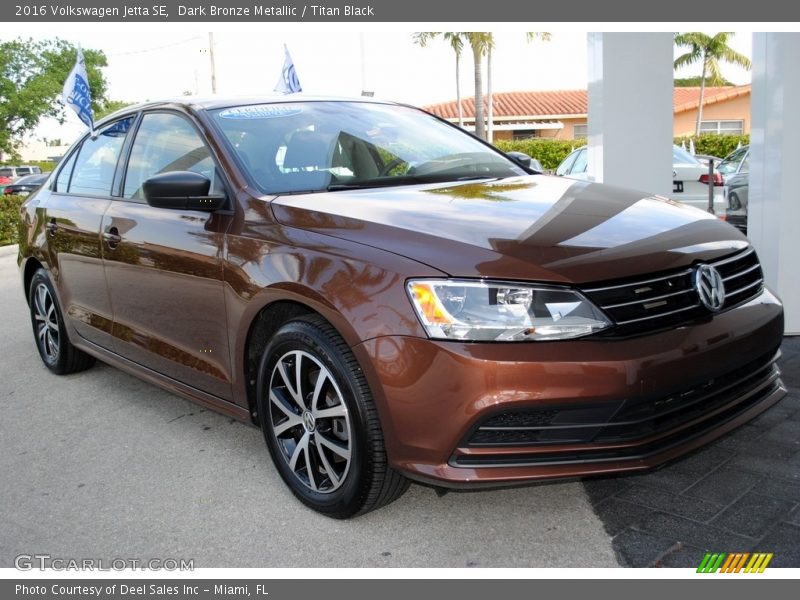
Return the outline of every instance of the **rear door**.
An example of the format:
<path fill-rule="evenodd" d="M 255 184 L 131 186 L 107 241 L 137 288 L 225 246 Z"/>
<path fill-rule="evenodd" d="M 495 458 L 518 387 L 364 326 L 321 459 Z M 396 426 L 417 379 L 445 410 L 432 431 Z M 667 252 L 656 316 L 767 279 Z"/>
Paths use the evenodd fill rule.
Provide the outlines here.
<path fill-rule="evenodd" d="M 121 175 L 118 166 L 125 139 L 135 119 L 131 116 L 115 122 L 98 131 L 94 137 L 87 137 L 64 161 L 50 189 L 40 193 L 39 200 L 44 212 L 49 263 L 65 316 L 69 323 L 81 337 L 106 349 L 111 349 L 112 310 L 103 268 L 104 243 L 100 232 L 103 215 L 110 204 L 115 181 Z"/>
<path fill-rule="evenodd" d="M 114 315 L 114 345 L 117 353 L 130 360 L 176 380 L 227 400 L 232 397 L 226 315 L 222 280 L 223 270 L 224 234 L 232 218 L 222 213 L 154 208 L 146 203 L 142 190 L 142 183 L 151 176 L 171 171 L 195 171 L 212 179 L 212 194 L 226 194 L 226 189 L 208 146 L 187 115 L 162 111 L 144 113 L 131 145 L 121 196 L 112 202 L 103 219 L 102 230 L 115 241 L 106 254 L 105 269 Z"/>

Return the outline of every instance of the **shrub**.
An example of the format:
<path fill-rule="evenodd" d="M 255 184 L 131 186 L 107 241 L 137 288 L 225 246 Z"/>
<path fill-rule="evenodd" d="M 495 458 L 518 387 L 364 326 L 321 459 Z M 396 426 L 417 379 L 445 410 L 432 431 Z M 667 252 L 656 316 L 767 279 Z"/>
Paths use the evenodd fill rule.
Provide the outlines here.
<path fill-rule="evenodd" d="M 20 206 L 27 197 L 16 195 L 6 196 L 0 196 L 0 246 L 3 246 L 18 243 L 18 228 L 19 210 Z"/>
<path fill-rule="evenodd" d="M 494 145 L 502 151 L 507 152 L 513 151 L 522 152 L 530 156 L 539 160 L 545 169 L 555 169 L 564 158 L 574 149 L 582 146 L 586 144 L 586 139 L 570 140 L 561 140 L 542 138 L 524 140 L 495 140 Z"/>
<path fill-rule="evenodd" d="M 704 154 L 724 158 L 736 149 L 739 144 L 743 145 L 748 145 L 750 136 L 704 134 L 694 138 L 695 142 L 695 150 L 697 154 Z M 691 137 L 675 138 L 674 143 L 679 146 L 684 142 L 688 150 Z"/>
<path fill-rule="evenodd" d="M 52 161 L 22 161 L 7 160 L 0 162 L 0 166 L 18 166 L 22 165 L 39 166 L 43 172 L 50 172 L 56 167 L 57 163 Z"/>
<path fill-rule="evenodd" d="M 586 139 L 567 140 L 544 138 L 535 138 L 526 140 L 496 140 L 493 144 L 503 152 L 515 151 L 524 153 L 539 160 L 545 169 L 555 169 L 562 160 L 573 150 L 586 144 Z M 744 145 L 749 144 L 749 135 L 736 136 L 732 135 L 723 135 L 705 134 L 695 138 L 695 150 L 697 154 L 705 154 L 723 158 L 735 150 L 739 144 Z M 673 140 L 679 147 L 684 141 L 688 150 L 691 137 L 680 137 Z"/>

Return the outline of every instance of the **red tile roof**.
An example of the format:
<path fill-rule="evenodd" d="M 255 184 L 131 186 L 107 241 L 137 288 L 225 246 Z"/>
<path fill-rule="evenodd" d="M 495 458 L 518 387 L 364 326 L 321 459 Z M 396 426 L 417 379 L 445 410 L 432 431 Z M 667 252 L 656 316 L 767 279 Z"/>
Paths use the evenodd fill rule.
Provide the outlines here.
<path fill-rule="evenodd" d="M 503 92 L 493 94 L 493 110 L 495 119 L 526 116 L 540 118 L 549 118 L 564 117 L 568 115 L 585 116 L 588 111 L 587 90 L 558 90 L 554 91 Z M 704 106 L 751 93 L 751 85 L 742 86 L 707 87 L 704 96 Z M 686 111 L 697 107 L 700 87 L 684 87 L 673 89 L 673 104 L 675 113 Z M 446 119 L 456 119 L 458 115 L 456 101 L 428 105 L 425 109 Z M 470 120 L 474 119 L 474 97 L 467 97 L 462 99 L 463 116 Z"/>

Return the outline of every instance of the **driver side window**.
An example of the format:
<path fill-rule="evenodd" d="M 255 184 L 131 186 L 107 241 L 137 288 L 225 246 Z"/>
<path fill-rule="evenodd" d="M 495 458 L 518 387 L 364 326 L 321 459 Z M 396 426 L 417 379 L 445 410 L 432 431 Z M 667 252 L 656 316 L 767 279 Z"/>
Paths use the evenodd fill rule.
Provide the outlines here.
<path fill-rule="evenodd" d="M 206 176 L 211 182 L 210 195 L 224 195 L 224 190 L 210 152 L 204 141 L 190 123 L 183 117 L 169 113 L 150 113 L 144 115 L 132 147 L 125 180 L 123 196 L 130 199 L 144 201 L 142 186 L 143 182 L 154 175 L 172 171 L 191 171 Z"/>

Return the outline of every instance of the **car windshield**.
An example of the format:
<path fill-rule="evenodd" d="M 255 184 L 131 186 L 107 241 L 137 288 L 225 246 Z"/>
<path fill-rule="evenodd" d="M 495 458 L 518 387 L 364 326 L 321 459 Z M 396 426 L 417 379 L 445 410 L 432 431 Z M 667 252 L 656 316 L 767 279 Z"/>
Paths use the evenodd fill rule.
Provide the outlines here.
<path fill-rule="evenodd" d="M 746 146 L 735 151 L 728 156 L 718 165 L 717 170 L 723 174 L 729 174 L 734 173 L 738 170 L 739 166 L 748 150 Z"/>
<path fill-rule="evenodd" d="M 421 111 L 406 107 L 365 102 L 319 101 L 248 105 L 211 111 L 215 121 L 240 159 L 240 164 L 263 192 L 271 194 L 328 191 L 486 178 L 501 178 L 526 174 L 524 170 L 502 155 L 455 128 Z"/>
<path fill-rule="evenodd" d="M 10 168 L 3 168 L 1 169 L 0 170 L 0 177 L 13 177 L 15 174 L 14 169 Z"/>
<path fill-rule="evenodd" d="M 673 164 L 699 165 L 700 164 L 696 157 L 691 154 L 685 150 L 678 146 L 673 146 Z"/>

